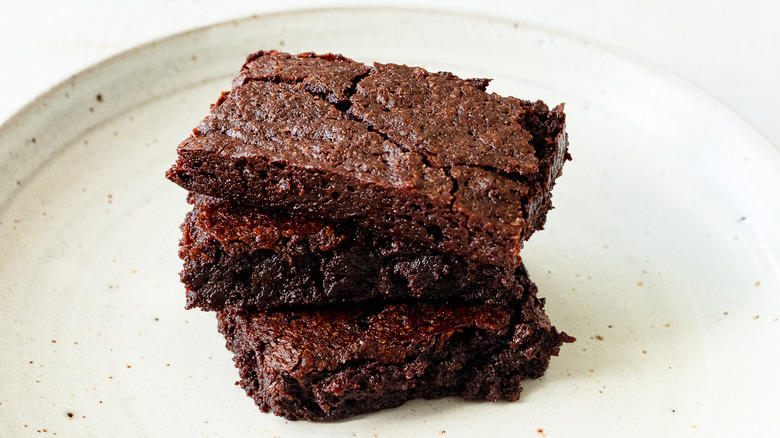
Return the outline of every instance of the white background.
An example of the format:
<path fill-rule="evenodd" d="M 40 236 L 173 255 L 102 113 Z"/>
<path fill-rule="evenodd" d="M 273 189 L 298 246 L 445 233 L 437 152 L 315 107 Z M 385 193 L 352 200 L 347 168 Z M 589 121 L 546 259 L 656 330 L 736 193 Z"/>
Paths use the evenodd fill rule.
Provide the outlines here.
<path fill-rule="evenodd" d="M 292 0 L 287 2 L 192 0 L 141 0 L 117 2 L 102 0 L 45 0 L 23 1 L 0 0 L 0 121 L 4 121 L 30 100 L 60 81 L 98 61 L 143 42 L 195 27 L 263 12 L 326 6 L 371 4 L 457 10 L 515 19 L 563 32 L 647 61 L 672 72 L 708 92 L 746 119 L 776 145 L 780 145 L 780 48 L 780 2 L 756 0 L 725 1 L 721 0 L 519 0 L 512 1 L 490 0 L 468 1 L 405 0 L 377 2 Z"/>

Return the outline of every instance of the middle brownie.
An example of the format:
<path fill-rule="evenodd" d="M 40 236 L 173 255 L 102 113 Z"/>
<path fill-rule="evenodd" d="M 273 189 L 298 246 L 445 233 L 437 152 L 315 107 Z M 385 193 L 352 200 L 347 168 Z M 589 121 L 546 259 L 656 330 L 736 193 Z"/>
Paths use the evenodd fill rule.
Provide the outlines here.
<path fill-rule="evenodd" d="M 260 310 L 289 306 L 310 305 L 319 306 L 332 304 L 395 300 L 435 300 L 478 301 L 490 304 L 503 304 L 523 296 L 523 287 L 518 280 L 526 274 L 523 266 L 513 269 L 471 262 L 455 255 L 445 254 L 386 235 L 378 235 L 350 224 L 324 224 L 305 219 L 265 215 L 259 211 L 201 195 L 191 194 L 187 200 L 194 205 L 183 223 L 179 255 L 185 261 L 181 277 L 187 289 L 187 308 L 199 307 L 204 310 L 219 310 L 228 306 Z"/>

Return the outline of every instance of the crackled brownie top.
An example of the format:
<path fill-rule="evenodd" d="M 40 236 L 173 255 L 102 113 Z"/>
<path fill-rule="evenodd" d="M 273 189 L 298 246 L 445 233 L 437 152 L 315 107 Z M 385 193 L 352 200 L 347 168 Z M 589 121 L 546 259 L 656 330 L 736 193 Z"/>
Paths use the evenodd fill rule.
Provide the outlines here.
<path fill-rule="evenodd" d="M 530 143 L 531 135 L 519 122 L 525 115 L 527 103 L 511 97 L 502 97 L 484 92 L 487 80 L 462 80 L 448 73 L 430 73 L 423 69 L 391 64 L 375 64 L 373 69 L 337 55 L 318 56 L 308 53 L 297 56 L 275 52 L 260 52 L 248 61 L 233 83 L 235 90 L 252 81 L 295 84 L 300 82 L 308 93 L 324 97 L 327 102 L 338 104 L 350 103 L 347 114 L 388 139 L 403 152 L 419 154 L 424 158 L 426 167 L 447 168 L 458 165 L 482 169 L 494 173 L 525 175 L 538 171 L 538 160 Z"/>
<path fill-rule="evenodd" d="M 528 175 L 538 171 L 538 160 L 530 143 L 531 135 L 519 122 L 525 118 L 527 103 L 514 98 L 489 94 L 469 81 L 444 73 L 432 74 L 423 69 L 391 64 L 375 64 L 373 73 L 360 81 L 352 98 L 349 113 L 386 136 L 401 149 L 420 154 L 428 167 L 447 169 L 456 166 L 464 166 L 497 175 L 517 176 Z"/>
<path fill-rule="evenodd" d="M 517 266 L 520 244 L 536 229 L 541 228 L 550 205 L 549 193 L 567 155 L 562 107 L 550 110 L 541 102 L 534 103 L 485 92 L 487 79 L 461 79 L 449 73 L 431 73 L 423 69 L 391 64 L 374 64 L 372 68 L 337 55 L 289 54 L 271 51 L 252 54 L 234 81 L 232 91 L 223 94 L 207 117 L 179 147 L 179 159 L 167 176 L 189 190 L 247 204 L 340 222 L 346 220 L 488 263 Z"/>
<path fill-rule="evenodd" d="M 233 88 L 237 88 L 245 83 L 256 80 L 295 83 L 302 83 L 309 93 L 325 97 L 330 103 L 346 103 L 349 99 L 348 95 L 356 80 L 368 74 L 369 67 L 339 55 L 330 54 L 324 55 L 318 55 L 311 53 L 303 53 L 296 56 L 290 54 L 278 52 L 264 52 L 260 51 L 250 56 L 239 74 L 233 81 Z"/>

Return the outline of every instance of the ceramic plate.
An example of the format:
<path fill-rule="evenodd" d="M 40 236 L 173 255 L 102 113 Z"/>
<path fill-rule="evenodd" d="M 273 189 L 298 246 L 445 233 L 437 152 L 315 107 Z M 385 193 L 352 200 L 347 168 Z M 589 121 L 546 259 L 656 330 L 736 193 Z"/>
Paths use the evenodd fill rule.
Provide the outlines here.
<path fill-rule="evenodd" d="M 693 87 L 640 62 L 547 29 L 480 16 L 396 9 L 342 9 L 301 11 L 260 16 L 196 30 L 139 47 L 90 68 L 34 100 L 0 129 L 0 436 L 55 434 L 62 436 L 307 436 L 549 436 L 705 436 L 770 435 L 778 430 L 780 349 L 779 238 L 780 205 L 770 192 L 780 189 L 780 153 L 738 117 Z M 523 255 L 555 324 L 579 340 L 563 348 L 543 378 L 527 382 L 520 402 L 513 403 L 466 402 L 458 398 L 409 402 L 401 407 L 330 424 L 291 422 L 259 411 L 234 383 L 238 377 L 211 313 L 184 310 L 184 291 L 178 280 L 178 226 L 187 210 L 184 191 L 162 177 L 175 158 L 175 147 L 203 117 L 249 53 L 262 48 L 340 53 L 362 61 L 393 61 L 454 72 L 464 77 L 493 77 L 492 91 L 555 103 L 566 101 L 572 156 L 557 186 L 547 228 L 533 236 Z"/>

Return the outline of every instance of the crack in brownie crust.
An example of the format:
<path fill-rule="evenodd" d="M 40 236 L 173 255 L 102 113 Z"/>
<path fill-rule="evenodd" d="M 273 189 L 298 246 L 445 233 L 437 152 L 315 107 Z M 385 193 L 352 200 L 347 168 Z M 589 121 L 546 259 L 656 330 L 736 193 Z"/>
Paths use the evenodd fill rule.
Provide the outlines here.
<path fill-rule="evenodd" d="M 517 400 L 521 391 L 520 380 L 540 377 L 548 366 L 550 357 L 558 354 L 560 344 L 575 340 L 556 330 L 543 312 L 544 301 L 535 297 L 535 287 L 531 285 L 523 299 L 504 306 L 413 303 L 335 310 L 313 310 L 249 313 L 231 308 L 218 312 L 219 329 L 226 339 L 240 373 L 240 384 L 262 410 L 291 419 L 334 420 L 399 405 L 410 398 L 436 398 L 457 394 L 467 399 Z"/>
<path fill-rule="evenodd" d="M 390 64 L 367 66 L 336 55 L 292 55 L 275 52 L 259 52 L 249 58 L 229 93 L 224 93 L 205 120 L 179 148 L 179 159 L 166 176 L 189 190 L 272 210 L 338 222 L 350 222 L 480 262 L 510 267 L 518 266 L 521 243 L 543 226 L 550 203 L 550 190 L 568 155 L 562 106 L 550 110 L 544 105 L 486 93 L 487 79 L 462 80 L 448 73 L 430 73 L 422 69 Z"/>

